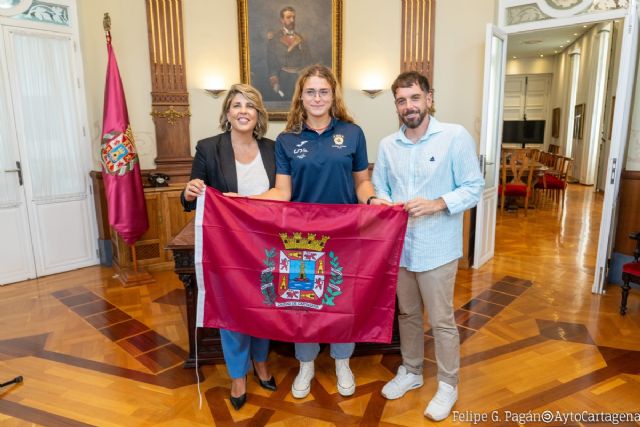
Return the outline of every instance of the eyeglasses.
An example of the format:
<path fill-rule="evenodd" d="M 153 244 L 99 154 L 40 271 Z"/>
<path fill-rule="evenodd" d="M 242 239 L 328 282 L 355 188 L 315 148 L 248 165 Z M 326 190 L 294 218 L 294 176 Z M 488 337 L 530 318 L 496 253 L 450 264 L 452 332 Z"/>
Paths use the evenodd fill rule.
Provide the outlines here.
<path fill-rule="evenodd" d="M 318 89 L 320 90 L 312 89 L 308 89 L 303 91 L 303 95 L 305 98 L 312 99 L 316 98 L 316 96 L 321 96 L 319 97 L 325 99 L 329 97 L 330 97 L 332 93 L 330 89 Z"/>

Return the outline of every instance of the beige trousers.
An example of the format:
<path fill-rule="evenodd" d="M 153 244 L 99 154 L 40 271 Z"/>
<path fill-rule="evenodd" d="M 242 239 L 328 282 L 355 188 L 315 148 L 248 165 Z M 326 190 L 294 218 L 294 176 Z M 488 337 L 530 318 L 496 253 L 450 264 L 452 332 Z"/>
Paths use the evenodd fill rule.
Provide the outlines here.
<path fill-rule="evenodd" d="M 439 380 L 454 386 L 458 384 L 458 374 L 460 362 L 460 346 L 459 335 L 454 316 L 453 301 L 454 287 L 458 261 L 456 260 L 435 269 L 424 272 L 412 272 L 403 267 L 399 269 L 397 293 L 399 312 L 398 316 L 401 350 L 404 365 L 408 372 L 421 375 L 423 370 L 424 352 L 424 307 L 427 310 L 435 341 L 435 352 L 438 371 L 437 375 Z"/>

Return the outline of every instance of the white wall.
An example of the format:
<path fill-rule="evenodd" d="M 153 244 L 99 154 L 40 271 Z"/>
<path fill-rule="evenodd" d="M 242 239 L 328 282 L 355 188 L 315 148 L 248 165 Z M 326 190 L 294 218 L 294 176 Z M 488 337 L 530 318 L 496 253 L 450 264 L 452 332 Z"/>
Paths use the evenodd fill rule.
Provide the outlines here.
<path fill-rule="evenodd" d="M 113 45 L 118 59 L 127 99 L 131 123 L 141 156 L 142 168 L 153 168 L 156 155 L 154 126 L 151 116 L 151 86 L 145 5 L 143 1 L 104 0 L 100 2 L 79 1 L 80 34 L 84 59 L 88 110 L 96 162 L 101 128 L 106 52 L 102 22 L 103 12 L 109 12 L 112 20 Z M 396 130 L 398 123 L 389 87 L 400 69 L 401 1 L 383 0 L 349 0 L 344 2 L 343 19 L 343 88 L 347 105 L 357 122 L 366 132 L 370 162 L 375 160 L 380 139 Z M 460 0 L 436 2 L 435 59 L 434 81 L 437 115 L 440 120 L 461 123 L 479 140 L 481 117 L 485 24 L 494 21 L 497 0 Z M 222 98 L 214 99 L 202 90 L 217 80 L 224 88 L 240 80 L 237 14 L 237 0 L 189 0 L 183 2 L 185 58 L 191 114 L 190 130 L 192 153 L 197 140 L 217 133 Z M 360 92 L 370 79 L 378 81 L 384 92 L 373 100 Z M 271 122 L 266 136 L 273 138 L 284 128 L 284 122 Z"/>
<path fill-rule="evenodd" d="M 83 58 L 90 136 L 93 143 L 92 151 L 95 165 L 95 169 L 99 169 L 99 151 L 102 123 L 103 99 L 107 60 L 106 41 L 102 23 L 104 13 L 109 11 L 111 18 L 112 45 L 116 54 L 127 102 L 129 117 L 139 153 L 143 169 L 155 168 L 154 160 L 156 156 L 155 129 L 151 115 L 151 83 L 147 34 L 145 2 L 141 1 L 113 0 L 103 1 L 78 1 L 80 40 Z"/>
<path fill-rule="evenodd" d="M 367 139 L 369 161 L 374 162 L 377 157 L 379 143 L 382 138 L 397 130 L 398 122 L 390 87 L 400 70 L 401 16 L 401 2 L 382 0 L 349 0 L 344 2 L 343 85 L 345 101 L 356 122 L 362 126 Z M 360 91 L 370 84 L 385 90 L 373 100 Z"/>
<path fill-rule="evenodd" d="M 486 24 L 497 21 L 497 0 L 439 0 L 436 4 L 434 79 L 436 117 L 442 121 L 462 124 L 472 135 L 479 145 L 482 117 L 482 99 L 484 56 Z"/>
<path fill-rule="evenodd" d="M 560 108 L 560 112 L 559 135 L 557 139 L 551 136 L 549 140 L 551 144 L 559 145 L 561 154 L 565 152 L 564 148 L 566 140 L 566 134 L 568 114 L 567 107 L 569 100 L 569 95 L 571 64 L 569 55 L 561 54 L 554 56 L 553 78 L 550 97 L 551 101 L 550 110 L 552 111 L 556 108 Z"/>
<path fill-rule="evenodd" d="M 507 60 L 506 69 L 506 75 L 529 74 L 552 74 L 554 69 L 555 59 L 555 55 L 541 58 L 522 58 L 515 59 L 511 58 Z"/>
<path fill-rule="evenodd" d="M 219 87 L 227 88 L 233 84 L 240 82 L 239 49 L 236 0 L 216 0 L 214 8 L 209 0 L 183 0 L 184 26 L 184 37 L 187 85 L 191 110 L 190 133 L 192 153 L 195 153 L 195 145 L 198 140 L 220 133 L 219 120 L 224 94 L 217 99 L 205 93 L 204 88 Z M 273 127 L 271 122 L 267 136 L 273 136 Z"/>

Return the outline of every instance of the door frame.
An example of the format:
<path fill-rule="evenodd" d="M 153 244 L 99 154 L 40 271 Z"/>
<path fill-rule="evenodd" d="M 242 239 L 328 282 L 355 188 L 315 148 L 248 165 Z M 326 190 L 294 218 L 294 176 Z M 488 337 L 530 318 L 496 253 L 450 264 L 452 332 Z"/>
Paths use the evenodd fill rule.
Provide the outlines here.
<path fill-rule="evenodd" d="M 0 210 L 11 209 L 17 209 L 18 221 L 17 228 L 17 234 L 25 237 L 24 241 L 17 241 L 12 243 L 12 251 L 20 251 L 23 265 L 13 265 L 14 270 L 10 273 L 3 269 L 0 278 L 0 286 L 14 282 L 32 279 L 37 277 L 35 256 L 33 245 L 33 239 L 31 227 L 30 214 L 27 204 L 26 184 L 24 184 L 25 174 L 22 169 L 23 183 L 17 191 L 18 196 L 15 205 L 0 206 Z M 23 156 L 18 139 L 11 87 L 9 76 L 8 57 L 4 54 L 0 54 L 0 85 L 4 86 L 3 94 L 5 99 L 1 100 L 5 104 L 9 131 L 9 140 L 6 142 L 12 146 L 13 155 L 21 160 Z M 4 32 L 0 25 L 0 46 L 5 50 L 5 41 Z M 6 173 L 3 169 L 3 165 L 0 164 L 0 173 Z M 19 179 L 16 175 L 16 185 Z"/>
<path fill-rule="evenodd" d="M 603 294 L 607 275 L 608 263 L 613 245 L 616 227 L 620 182 L 628 145 L 628 139 L 631 123 L 631 103 L 634 96 L 638 61 L 639 26 L 637 4 L 636 0 L 631 0 L 629 6 L 630 10 L 624 20 L 620 62 L 613 118 L 613 124 L 605 177 L 605 186 L 602 215 L 599 234 L 598 247 L 592 293 Z"/>
<path fill-rule="evenodd" d="M 504 95 L 507 42 L 507 34 L 495 25 L 487 24 L 485 35 L 485 56 L 484 69 L 485 77 L 483 87 L 483 108 L 480 146 L 478 151 L 480 160 L 480 167 L 486 181 L 487 164 L 493 169 L 493 182 L 489 183 L 485 182 L 485 187 L 476 208 L 476 224 L 473 263 L 473 268 L 478 269 L 495 255 L 495 235 L 497 211 L 500 149 L 499 142 L 502 131 L 502 121 L 504 106 Z M 503 42 L 499 55 L 499 75 L 494 74 L 493 50 L 495 37 Z M 490 117 L 491 107 L 497 116 Z M 501 84 L 496 94 L 495 83 Z M 497 97 L 493 101 L 495 105 L 490 104 L 494 95 Z M 494 130 L 493 134 L 489 136 L 490 129 Z M 487 154 L 488 150 L 492 155 L 491 159 Z M 490 126 L 490 121 L 494 121 L 494 126 Z"/>
<path fill-rule="evenodd" d="M 569 8 L 562 10 L 552 9 L 545 0 L 500 0 L 498 11 L 498 23 L 497 27 L 507 35 L 507 44 L 509 35 L 525 32 L 582 24 L 586 24 L 619 19 L 626 19 L 627 15 L 637 16 L 637 0 L 630 0 L 627 8 L 622 8 L 579 14 L 585 11 L 593 2 L 588 0 L 584 0 Z M 594 274 L 594 282 L 592 292 L 602 294 L 606 267 L 606 257 L 602 254 L 608 254 L 612 232 L 610 225 L 614 219 L 612 209 L 606 208 L 613 206 L 618 194 L 621 167 L 615 169 L 614 162 L 620 163 L 624 157 L 628 141 L 620 135 L 617 146 L 612 145 L 607 163 L 607 177 L 614 175 L 614 191 L 605 192 L 605 202 L 603 208 L 598 245 L 598 257 Z M 511 25 L 507 24 L 508 9 L 514 7 L 526 7 L 537 8 L 540 13 L 547 15 L 545 19 Z M 623 104 L 623 100 L 618 98 L 623 86 L 628 86 L 630 82 L 622 82 L 618 79 L 616 106 L 614 113 L 614 124 L 623 124 L 628 109 Z M 476 220 L 476 234 L 483 225 Z M 489 76 L 484 75 L 484 86 L 486 89 Z M 635 73 L 624 81 L 629 80 L 633 83 Z M 495 235 L 491 236 L 494 241 L 489 244 L 495 245 Z M 483 123 L 487 120 L 483 110 Z M 503 85 L 505 73 L 503 68 Z M 633 84 L 629 90 L 633 91 Z"/>
<path fill-rule="evenodd" d="M 42 264 L 42 246 L 37 231 L 30 229 L 30 240 L 35 266 L 35 273 L 20 280 L 57 273 L 87 266 L 99 264 L 100 260 L 98 252 L 98 229 L 94 203 L 92 182 L 89 173 L 93 169 L 94 163 L 92 153 L 94 147 L 89 134 L 85 80 L 79 38 L 79 26 L 76 0 L 54 0 L 50 3 L 65 8 L 68 14 L 68 21 L 63 24 L 14 18 L 6 11 L 0 18 L 0 29 L 2 36 L 3 50 L 7 50 L 5 69 L 7 82 L 14 81 L 8 62 L 12 60 L 11 49 L 6 49 L 6 44 L 10 43 L 8 33 L 17 31 L 27 33 L 44 34 L 56 37 L 68 38 L 71 46 L 70 59 L 70 67 L 74 80 L 74 103 L 77 114 L 78 123 L 81 128 L 77 133 L 80 156 L 79 166 L 86 171 L 84 179 L 85 196 L 81 197 L 83 206 L 86 210 L 86 229 L 83 233 L 87 240 L 87 257 L 64 265 L 60 264 L 49 267 Z M 31 204 L 29 165 L 25 158 L 23 143 L 18 132 L 25 119 L 19 114 L 15 114 L 13 94 L 10 88 L 7 88 L 12 101 L 9 105 L 13 122 L 17 148 L 23 167 L 23 179 L 25 183 L 22 191 L 30 221 L 30 228 L 34 226 L 35 217 Z M 16 14 L 29 7 L 31 2 L 27 0 L 20 4 L 20 10 L 16 9 Z"/>

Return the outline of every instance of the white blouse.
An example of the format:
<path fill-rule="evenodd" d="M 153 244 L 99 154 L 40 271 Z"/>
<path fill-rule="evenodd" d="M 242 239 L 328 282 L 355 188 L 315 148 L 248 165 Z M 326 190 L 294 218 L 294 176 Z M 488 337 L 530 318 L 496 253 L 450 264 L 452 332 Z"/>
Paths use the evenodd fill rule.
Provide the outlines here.
<path fill-rule="evenodd" d="M 269 181 L 262 159 L 260 151 L 258 153 L 254 159 L 254 160 L 247 164 L 245 164 L 235 161 L 238 186 L 238 194 L 242 196 L 248 196 L 260 194 L 268 190 L 269 188 Z"/>

